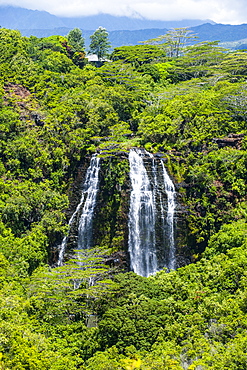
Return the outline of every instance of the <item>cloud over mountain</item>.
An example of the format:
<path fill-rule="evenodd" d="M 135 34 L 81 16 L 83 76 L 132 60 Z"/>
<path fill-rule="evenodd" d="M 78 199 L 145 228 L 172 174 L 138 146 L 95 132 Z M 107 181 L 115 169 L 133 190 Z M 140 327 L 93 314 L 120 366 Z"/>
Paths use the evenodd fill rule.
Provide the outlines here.
<path fill-rule="evenodd" d="M 84 16 L 93 15 L 101 13 L 106 13 L 119 16 L 123 16 L 142 17 L 154 20 L 176 20 L 189 18 L 192 19 L 196 18 L 203 19 L 211 19 L 218 23 L 240 24 L 246 22 L 247 18 L 247 9 L 245 0 L 180 0 L 121 0 L 121 3 L 114 0 L 96 0 L 92 2 L 82 0 L 0 0 L 0 5 L 12 5 L 26 8 L 34 10 L 44 10 L 56 15 L 67 17 L 76 16 Z"/>

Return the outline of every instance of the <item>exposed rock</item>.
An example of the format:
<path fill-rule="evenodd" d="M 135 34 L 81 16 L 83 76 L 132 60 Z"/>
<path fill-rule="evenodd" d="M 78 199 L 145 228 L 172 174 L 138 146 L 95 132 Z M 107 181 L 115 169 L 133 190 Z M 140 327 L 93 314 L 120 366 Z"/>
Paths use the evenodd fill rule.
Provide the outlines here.
<path fill-rule="evenodd" d="M 44 118 L 39 111 L 40 107 L 35 100 L 31 98 L 31 94 L 29 90 L 23 86 L 18 84 L 9 83 L 4 86 L 5 95 L 4 98 L 4 105 L 15 105 L 18 109 L 20 116 L 20 120 L 25 121 L 30 121 L 34 124 L 38 126 L 44 126 Z"/>
<path fill-rule="evenodd" d="M 31 95 L 30 91 L 26 88 L 23 86 L 18 84 L 8 83 L 8 84 L 4 86 L 4 90 L 7 95 L 11 96 L 15 95 L 19 97 L 21 100 L 25 99 Z"/>
<path fill-rule="evenodd" d="M 128 271 L 128 267 L 129 263 L 127 254 L 123 251 L 118 251 L 109 256 L 107 256 L 104 262 L 107 265 L 111 267 L 116 267 L 120 268 L 120 270 L 124 271 Z"/>
<path fill-rule="evenodd" d="M 44 122 L 41 116 L 39 116 L 41 115 L 35 112 L 34 112 L 30 114 L 32 115 L 31 116 L 37 126 L 43 126 L 44 124 Z"/>
<path fill-rule="evenodd" d="M 241 149 L 241 146 L 242 140 L 245 135 L 243 134 L 230 134 L 226 137 L 222 138 L 215 138 L 214 137 L 213 142 L 217 144 L 219 148 L 223 148 L 227 146 L 229 147 L 233 147 L 237 149 Z"/>

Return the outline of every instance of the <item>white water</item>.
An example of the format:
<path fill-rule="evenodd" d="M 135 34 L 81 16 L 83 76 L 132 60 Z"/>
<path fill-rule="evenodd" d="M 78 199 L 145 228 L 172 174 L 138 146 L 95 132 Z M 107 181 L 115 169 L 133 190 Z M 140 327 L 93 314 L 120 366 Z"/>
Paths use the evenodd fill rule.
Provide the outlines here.
<path fill-rule="evenodd" d="M 174 232 L 174 216 L 176 204 L 175 201 L 175 189 L 174 185 L 167 172 L 163 163 L 163 161 L 161 161 L 163 172 L 163 174 L 165 189 L 167 196 L 167 216 L 166 220 L 167 226 L 168 251 L 169 249 L 168 256 L 168 264 L 167 268 L 170 270 L 171 269 L 175 269 L 176 267 L 175 249 Z"/>
<path fill-rule="evenodd" d="M 159 176 L 157 163 L 153 156 L 147 152 L 143 154 L 142 150 L 132 149 L 129 154 L 130 174 L 132 189 L 130 197 L 129 222 L 129 231 L 128 250 L 129 248 L 131 270 L 142 276 L 149 276 L 155 273 L 162 268 L 166 268 L 169 270 L 176 268 L 174 233 L 174 216 L 176 204 L 175 201 L 175 188 L 164 166 L 163 161 L 160 161 L 162 168 L 161 185 L 158 179 Z M 162 262 L 162 267 L 158 261 L 156 246 L 156 230 L 159 229 L 159 238 L 161 238 L 163 258 L 161 258 Z M 152 160 L 152 185 L 150 182 L 143 160 L 143 156 L 149 156 Z M 166 198 L 160 189 L 162 187 L 165 191 L 167 198 L 167 205 L 163 204 Z M 160 212 L 160 218 L 155 205 L 158 201 Z M 165 208 L 167 210 L 165 218 Z"/>
<path fill-rule="evenodd" d="M 92 231 L 94 211 L 96 204 L 97 195 L 99 188 L 99 178 L 100 162 L 100 158 L 94 155 L 91 160 L 90 165 L 87 171 L 86 179 L 84 185 L 84 195 L 86 198 L 83 208 L 79 223 L 78 234 L 78 249 L 89 249 L 92 245 Z"/>
<path fill-rule="evenodd" d="M 66 235 L 63 239 L 60 247 L 58 259 L 58 266 L 62 266 L 63 262 L 64 255 L 66 248 L 68 239 L 68 235 Z M 84 199 L 84 196 L 83 196 L 75 211 L 70 219 L 68 225 L 69 227 L 69 229 L 72 224 L 81 206 Z"/>
<path fill-rule="evenodd" d="M 129 227 L 129 235 L 128 246 L 130 257 L 131 270 L 142 276 L 149 276 L 166 267 L 169 270 L 176 268 L 174 232 L 175 194 L 175 189 L 162 161 L 158 161 L 150 154 L 137 149 L 131 149 L 129 155 L 130 173 L 130 177 L 132 189 L 130 197 L 130 204 L 128 225 Z M 78 230 L 78 250 L 83 249 L 87 249 L 92 246 L 93 226 L 93 220 L 99 187 L 99 180 L 100 160 L 95 154 L 91 159 L 90 165 L 87 171 L 80 202 L 70 220 L 68 225 L 70 228 L 76 217 L 81 212 Z M 58 265 L 62 265 L 68 238 L 66 235 L 63 240 L 61 245 L 59 254 Z M 143 159 L 149 156 L 152 163 L 151 169 L 148 177 L 148 175 Z M 80 259 L 80 252 L 77 257 Z M 163 253 L 163 257 L 159 254 Z M 156 235 L 157 230 L 159 234 Z"/>
<path fill-rule="evenodd" d="M 68 225 L 70 229 L 70 227 L 74 221 L 84 202 L 84 204 L 82 212 L 79 223 L 78 234 L 78 249 L 87 249 L 91 247 L 92 237 L 92 226 L 93 214 L 96 203 L 96 198 L 98 190 L 99 176 L 100 163 L 100 159 L 95 155 L 93 155 L 86 173 L 86 178 L 83 186 L 82 195 L 79 203 L 75 211 L 69 221 Z M 67 246 L 68 236 L 65 236 L 62 241 L 59 253 L 58 262 L 58 266 L 61 266 L 63 263 L 64 254 Z"/>
<path fill-rule="evenodd" d="M 129 222 L 129 235 L 128 246 L 130 255 L 131 269 L 138 274 L 142 276 L 148 276 L 155 273 L 157 270 L 157 260 L 155 250 L 155 205 L 153 193 L 151 186 L 143 161 L 141 154 L 141 151 L 135 150 L 130 150 L 129 156 L 130 170 L 130 176 L 132 188 L 130 199 Z"/>

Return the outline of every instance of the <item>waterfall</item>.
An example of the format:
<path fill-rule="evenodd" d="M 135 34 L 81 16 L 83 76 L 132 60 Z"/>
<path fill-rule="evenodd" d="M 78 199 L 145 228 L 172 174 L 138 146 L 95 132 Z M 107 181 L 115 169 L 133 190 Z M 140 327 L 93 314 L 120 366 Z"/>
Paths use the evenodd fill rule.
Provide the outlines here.
<path fill-rule="evenodd" d="M 65 235 L 63 239 L 60 247 L 58 259 L 57 265 L 60 266 L 62 266 L 63 262 L 63 259 L 67 244 L 68 239 L 68 235 Z M 84 199 L 84 196 L 83 196 L 75 211 L 71 217 L 68 224 L 69 230 L 75 218 L 81 206 Z"/>
<path fill-rule="evenodd" d="M 176 265 L 174 232 L 175 228 L 174 218 L 176 205 L 175 198 L 176 194 L 174 185 L 167 172 L 162 160 L 145 151 L 140 149 L 131 149 L 129 153 L 129 159 L 131 188 L 128 224 L 129 233 L 128 238 L 128 248 L 130 259 L 130 268 L 139 275 L 147 277 L 164 268 L 168 270 L 175 269 Z M 79 264 L 84 250 L 90 249 L 93 245 L 93 223 L 99 187 L 100 158 L 96 154 L 92 156 L 89 167 L 88 167 L 80 201 L 68 224 L 69 230 L 73 228 L 78 224 L 78 254 Z M 60 247 L 58 262 L 58 266 L 62 265 L 65 252 L 69 236 L 65 236 Z"/>
<path fill-rule="evenodd" d="M 80 218 L 78 232 L 78 249 L 89 249 L 92 245 L 92 238 L 93 232 L 92 228 L 93 224 L 93 219 L 99 185 L 100 158 L 94 155 L 91 160 L 87 173 L 83 191 L 84 195 L 86 198 Z"/>
<path fill-rule="evenodd" d="M 163 172 L 163 174 L 165 189 L 167 196 L 167 219 L 166 217 L 167 225 L 167 229 L 168 251 L 168 259 L 167 268 L 170 269 L 175 269 L 176 267 L 175 251 L 174 230 L 174 216 L 176 204 L 175 201 L 175 189 L 174 185 L 169 176 L 162 161 L 161 161 Z"/>
<path fill-rule="evenodd" d="M 148 176 L 147 172 L 145 168 L 141 154 L 141 151 L 135 150 L 130 150 L 129 156 L 130 170 L 130 177 L 132 188 L 130 199 L 129 222 L 129 241 L 128 241 L 131 265 L 131 269 L 138 274 L 142 276 L 148 276 L 155 273 L 157 270 L 157 262 L 155 250 L 155 201 L 154 196 Z"/>
<path fill-rule="evenodd" d="M 86 173 L 86 178 L 83 186 L 81 199 L 75 211 L 70 219 L 68 224 L 69 228 L 70 228 L 76 217 L 79 212 L 83 206 L 79 222 L 78 233 L 78 249 L 87 249 L 91 247 L 92 243 L 92 233 L 93 215 L 96 203 L 96 199 L 98 190 L 99 179 L 100 161 L 96 154 L 92 156 L 90 163 Z M 68 236 L 65 236 L 62 241 L 59 253 L 58 262 L 58 266 L 61 266 L 63 262 L 63 259 L 67 244 Z"/>
<path fill-rule="evenodd" d="M 130 266 L 133 271 L 142 276 L 150 276 L 163 268 L 172 269 L 176 269 L 174 230 L 175 196 L 175 188 L 167 173 L 162 160 L 157 160 L 150 153 L 137 149 L 132 149 L 129 154 L 130 174 L 131 185 L 132 187 L 130 198 L 129 220 L 128 224 L 129 228 L 129 233 L 128 248 L 130 256 Z M 152 169 L 148 171 L 148 166 Z M 147 162 L 151 162 L 150 166 Z"/>

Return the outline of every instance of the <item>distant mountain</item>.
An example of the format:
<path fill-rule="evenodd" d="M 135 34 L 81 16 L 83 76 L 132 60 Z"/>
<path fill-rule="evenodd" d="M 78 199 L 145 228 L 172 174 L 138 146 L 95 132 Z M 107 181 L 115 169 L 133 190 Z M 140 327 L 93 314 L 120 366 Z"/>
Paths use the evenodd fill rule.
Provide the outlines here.
<path fill-rule="evenodd" d="M 169 28 L 189 27 L 196 26 L 204 23 L 207 21 L 199 20 L 190 20 L 168 21 L 163 21 L 149 20 L 142 17 L 138 18 L 134 18 L 122 16 L 114 16 L 107 14 L 100 14 L 98 15 L 75 18 L 60 18 L 64 23 L 68 27 L 78 27 L 84 30 L 96 29 L 100 26 L 105 27 L 108 31 L 112 31 L 127 30 L 131 31 L 143 29 L 162 28 L 171 29 Z"/>
<path fill-rule="evenodd" d="M 244 39 L 243 39 L 235 41 L 231 41 L 221 42 L 219 45 L 224 48 L 228 49 L 237 50 L 247 50 L 247 38 L 246 38 Z"/>
<path fill-rule="evenodd" d="M 216 24 L 210 21 L 208 22 L 200 20 L 187 20 L 164 22 L 166 21 L 152 21 L 142 18 L 117 17 L 107 14 L 101 14 L 93 16 L 73 18 L 58 17 L 47 12 L 43 11 L 35 11 L 17 7 L 7 6 L 0 6 L 0 26 L 12 29 L 19 29 L 24 36 L 28 36 L 33 35 L 39 37 L 47 37 L 53 35 L 67 35 L 70 30 L 76 27 L 81 28 L 86 42 L 86 47 L 88 47 L 90 40 L 90 35 L 100 26 L 105 27 L 109 32 L 109 38 L 113 48 L 124 45 L 135 45 L 142 41 L 157 37 L 164 34 L 171 28 L 187 27 L 195 33 L 199 38 L 195 42 L 206 41 L 218 41 L 236 49 L 246 48 L 247 30 L 247 24 L 237 25 L 232 25 Z"/>
<path fill-rule="evenodd" d="M 123 30 L 134 30 L 154 28 L 162 28 L 189 27 L 196 26 L 207 22 L 204 20 L 191 20 L 169 21 L 161 21 L 149 20 L 142 17 L 137 18 L 112 16 L 108 14 L 100 14 L 92 16 L 74 17 L 72 18 L 58 17 L 47 12 L 43 11 L 31 10 L 18 7 L 8 6 L 0 6 L 0 25 L 3 27 L 22 30 L 52 29 L 62 27 L 69 28 L 69 29 L 77 27 L 86 30 L 94 30 L 101 26 L 105 27 L 108 31 Z"/>
<path fill-rule="evenodd" d="M 233 26 L 217 24 L 215 25 L 205 24 L 205 25 L 189 28 L 199 37 L 194 42 L 209 41 L 220 41 L 220 43 L 226 43 L 222 46 L 229 48 L 238 49 L 246 48 L 247 24 L 245 24 L 238 26 Z M 163 35 L 167 33 L 168 29 L 164 28 L 160 29 L 155 28 L 151 29 L 145 29 L 132 31 L 128 30 L 109 31 L 109 38 L 113 48 L 125 45 L 134 45 L 139 44 L 140 41 L 143 41 Z M 62 28 L 51 29 L 21 30 L 22 34 L 25 36 L 33 35 L 39 37 L 47 37 L 53 35 L 67 35 L 71 28 L 62 27 Z M 86 30 L 82 32 L 85 39 L 86 48 L 88 47 L 90 42 L 90 36 L 95 30 Z"/>
<path fill-rule="evenodd" d="M 247 38 L 247 24 L 235 25 L 216 24 L 204 23 L 206 24 L 199 25 L 195 27 L 190 28 L 193 32 L 197 34 L 199 38 L 198 39 L 197 41 L 221 41 L 219 42 L 234 41 L 239 40 Z"/>
<path fill-rule="evenodd" d="M 65 26 L 62 20 L 57 17 L 56 16 L 44 11 L 30 10 L 18 7 L 6 6 L 0 6 L 0 26 L 2 27 L 21 30 L 22 29 L 45 29 L 61 27 Z"/>
<path fill-rule="evenodd" d="M 121 46 L 126 45 L 136 45 L 143 41 L 160 36 L 167 33 L 168 29 L 145 29 L 132 31 L 127 30 L 121 31 L 109 31 L 109 38 L 112 48 Z M 57 35 L 66 36 L 71 28 L 61 27 L 62 28 L 51 29 L 43 30 L 45 29 L 27 30 L 29 29 L 21 30 L 22 36 L 29 36 L 31 35 L 39 37 L 47 37 L 53 35 Z M 85 39 L 85 45 L 88 49 L 90 42 L 90 35 L 92 35 L 95 30 L 83 30 L 83 36 Z"/>
<path fill-rule="evenodd" d="M 140 43 L 142 41 L 146 41 L 146 40 L 158 37 L 158 36 L 166 34 L 168 30 L 167 28 L 160 29 L 156 28 L 151 28 L 153 29 L 144 29 L 133 31 L 113 31 L 109 32 L 109 37 L 112 47 L 116 47 L 126 45 L 136 45 Z"/>
<path fill-rule="evenodd" d="M 58 28 L 38 29 L 18 29 L 20 30 L 22 35 L 25 36 L 30 37 L 31 35 L 39 38 L 52 36 L 53 35 L 57 35 L 66 36 L 68 33 L 72 28 L 64 27 L 56 27 Z M 83 30 L 83 37 L 85 37 L 85 33 Z M 91 30 L 90 36 L 93 32 L 95 31 L 92 31 Z M 86 32 L 90 32 L 90 31 L 86 31 Z"/>

